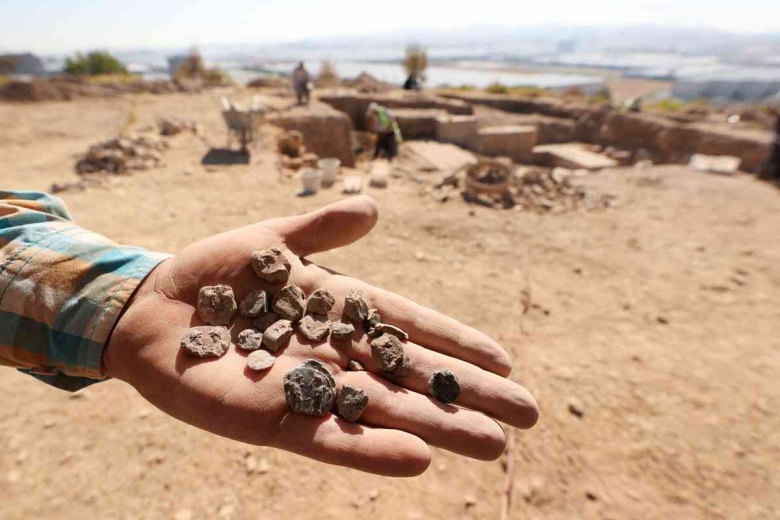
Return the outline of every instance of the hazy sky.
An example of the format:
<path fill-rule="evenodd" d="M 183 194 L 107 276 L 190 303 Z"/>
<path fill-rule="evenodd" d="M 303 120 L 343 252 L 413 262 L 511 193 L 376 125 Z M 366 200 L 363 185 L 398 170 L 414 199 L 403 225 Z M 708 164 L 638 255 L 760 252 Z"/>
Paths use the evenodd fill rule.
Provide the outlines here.
<path fill-rule="evenodd" d="M 780 31 L 780 0 L 548 0 L 529 2 L 518 0 L 386 0 L 339 1 L 303 0 L 106 0 L 0 0 L 0 49 L 46 52 L 96 48 L 128 48 L 177 47 L 218 43 L 258 43 L 298 40 L 308 38 L 386 32 L 408 27 L 464 28 L 472 25 L 524 26 L 546 24 L 577 25 L 663 24 L 695 27 L 704 26 L 740 32 Z"/>

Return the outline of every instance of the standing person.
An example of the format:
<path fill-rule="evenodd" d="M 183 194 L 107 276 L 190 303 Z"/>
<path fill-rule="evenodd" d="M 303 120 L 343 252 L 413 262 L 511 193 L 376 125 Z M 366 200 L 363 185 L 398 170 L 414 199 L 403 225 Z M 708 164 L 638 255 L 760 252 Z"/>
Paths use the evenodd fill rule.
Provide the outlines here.
<path fill-rule="evenodd" d="M 403 90 L 409 90 L 420 91 L 420 83 L 418 79 L 416 74 L 412 73 L 408 77 L 403 86 Z"/>
<path fill-rule="evenodd" d="M 296 68 L 292 71 L 292 79 L 293 87 L 295 91 L 298 104 L 308 104 L 310 96 L 311 84 L 311 79 L 309 73 L 305 67 L 303 62 L 300 62 Z"/>
<path fill-rule="evenodd" d="M 398 124 L 395 118 L 390 110 L 374 102 L 369 105 L 366 117 L 367 128 L 376 135 L 377 140 L 375 149 L 374 160 L 383 155 L 390 161 L 398 154 L 398 145 L 402 142 L 402 138 Z"/>
<path fill-rule="evenodd" d="M 775 129 L 775 137 L 773 147 L 769 155 L 763 164 L 760 173 L 760 178 L 767 179 L 776 180 L 780 181 L 780 113 L 778 113 L 776 118 Z"/>
<path fill-rule="evenodd" d="M 539 414 L 530 392 L 507 378 L 512 369 L 511 357 L 493 340 L 474 329 L 395 294 L 307 262 L 308 255 L 349 245 L 368 233 L 378 221 L 377 204 L 367 196 L 348 198 L 308 214 L 262 221 L 201 240 L 172 255 L 121 245 L 76 225 L 61 200 L 37 191 L 0 191 L 0 379 L 8 374 L 3 366 L 16 367 L 53 386 L 72 391 L 111 377 L 129 384 L 163 412 L 206 431 L 246 443 L 275 447 L 328 463 L 389 476 L 420 475 L 430 465 L 430 445 L 482 460 L 494 460 L 502 454 L 507 438 L 496 420 L 520 428 L 532 428 Z M 181 337 L 194 323 L 200 325 L 196 311 L 199 289 L 210 284 L 228 284 L 239 300 L 262 285 L 248 262 L 252 251 L 282 247 L 292 279 L 306 294 L 325 287 L 341 302 L 358 287 L 387 323 L 405 327 L 411 341 L 403 342 L 410 366 L 401 378 L 390 378 L 372 361 L 370 341 L 362 334 L 335 347 L 328 342 L 316 347 L 294 335 L 284 349 L 275 353 L 275 365 L 261 377 L 250 377 L 245 374 L 246 354 L 231 346 L 222 358 L 205 361 L 181 355 Z M 282 391 L 284 375 L 308 358 L 326 366 L 340 386 L 349 383 L 363 389 L 369 398 L 364 421 L 355 425 L 331 413 L 319 419 L 291 413 Z M 435 402 L 430 396 L 429 379 L 438 367 L 450 369 L 464 383 L 457 407 Z M 348 357 L 363 364 L 365 371 L 347 372 Z"/>

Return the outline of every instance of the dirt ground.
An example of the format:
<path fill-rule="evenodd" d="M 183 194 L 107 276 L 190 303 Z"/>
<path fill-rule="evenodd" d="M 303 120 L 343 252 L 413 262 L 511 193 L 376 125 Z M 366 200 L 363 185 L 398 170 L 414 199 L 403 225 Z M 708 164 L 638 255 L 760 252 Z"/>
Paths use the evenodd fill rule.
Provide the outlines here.
<path fill-rule="evenodd" d="M 367 189 L 381 204 L 381 221 L 368 239 L 347 248 L 312 258 L 316 261 L 410 297 L 490 333 L 511 352 L 516 366 L 512 377 L 526 385 L 540 402 L 541 420 L 534 430 L 517 433 L 512 518 L 776 518 L 780 512 L 780 378 L 780 191 L 747 175 L 725 178 L 667 165 L 642 171 L 631 168 L 595 173 L 582 180 L 591 189 L 616 196 L 614 206 L 604 211 L 546 215 L 469 206 L 457 199 L 442 204 L 422 195 L 419 183 L 394 178 L 387 190 Z M 200 519 L 255 518 L 498 519 L 504 482 L 503 462 L 476 462 L 436 449 L 430 470 L 418 479 L 392 480 L 319 464 L 283 452 L 226 441 L 166 417 L 120 381 L 108 381 L 71 396 L 7 368 L 0 377 L 0 518 Z M 5 189 L 48 190 L 53 182 L 75 181 L 75 155 L 124 128 L 148 125 L 158 116 L 175 115 L 199 121 L 204 134 L 172 137 L 163 168 L 115 178 L 108 187 L 61 194 L 78 223 L 122 242 L 174 253 L 193 240 L 257 220 L 309 210 L 344 196 L 335 188 L 307 198 L 296 197 L 298 181 L 279 179 L 269 136 L 262 137 L 250 165 L 204 167 L 199 163 L 210 145 L 225 145 L 217 92 L 27 105 L 0 104 L 0 171 Z M 522 316 L 521 293 L 530 286 L 535 307 Z"/>

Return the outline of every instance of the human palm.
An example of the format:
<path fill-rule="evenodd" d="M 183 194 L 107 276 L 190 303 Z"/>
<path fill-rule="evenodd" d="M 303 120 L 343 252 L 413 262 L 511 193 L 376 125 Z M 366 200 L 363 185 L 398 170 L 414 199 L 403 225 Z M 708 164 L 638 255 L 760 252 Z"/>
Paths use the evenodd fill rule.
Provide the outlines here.
<path fill-rule="evenodd" d="M 405 476 L 423 473 L 430 461 L 429 444 L 474 458 L 491 460 L 501 455 L 506 435 L 494 419 L 524 429 L 534 425 L 538 414 L 534 399 L 524 388 L 506 379 L 512 362 L 502 348 L 484 334 L 404 298 L 305 261 L 307 255 L 350 244 L 372 230 L 377 218 L 376 204 L 368 197 L 355 197 L 305 215 L 266 221 L 201 240 L 158 266 L 142 284 L 117 324 L 103 358 L 108 373 L 133 385 L 150 402 L 176 418 L 216 434 L 252 444 L 277 447 L 329 463 L 390 476 Z M 201 325 L 195 309 L 200 287 L 225 283 L 233 288 L 238 301 L 256 288 L 276 289 L 259 280 L 250 267 L 249 258 L 252 251 L 281 246 L 291 263 L 290 280 L 308 295 L 318 288 L 327 288 L 337 300 L 330 318 L 340 317 L 345 296 L 353 289 L 362 289 L 370 307 L 379 309 L 383 322 L 403 328 L 411 337 L 405 347 L 412 368 L 392 380 L 382 376 L 371 360 L 369 340 L 360 325 L 353 341 L 313 344 L 297 333 L 286 348 L 277 352 L 275 366 L 264 372 L 253 372 L 246 367 L 246 354 L 233 347 L 220 359 L 200 360 L 185 355 L 179 348 L 182 335 L 189 327 Z M 317 418 L 291 413 L 284 396 L 283 376 L 307 359 L 318 359 L 331 370 L 339 387 L 348 383 L 365 391 L 370 401 L 359 423 L 350 423 L 332 414 Z M 447 368 L 458 376 L 462 390 L 456 406 L 441 404 L 428 396 L 427 381 L 434 371 Z M 251 326 L 249 319 L 238 317 L 231 330 L 234 342 L 239 332 Z M 346 371 L 349 360 L 356 360 L 366 367 L 366 372 Z"/>

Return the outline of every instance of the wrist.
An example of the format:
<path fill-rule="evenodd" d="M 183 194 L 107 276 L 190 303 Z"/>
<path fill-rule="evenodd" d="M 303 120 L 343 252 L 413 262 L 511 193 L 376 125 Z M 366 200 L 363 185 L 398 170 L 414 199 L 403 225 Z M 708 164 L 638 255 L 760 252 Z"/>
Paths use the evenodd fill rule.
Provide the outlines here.
<path fill-rule="evenodd" d="M 136 335 L 134 323 L 140 323 L 137 319 L 144 302 L 154 295 L 155 282 L 159 273 L 170 260 L 170 258 L 157 265 L 140 283 L 126 303 L 117 320 L 104 348 L 102 362 L 103 371 L 107 377 L 119 379 L 125 381 L 129 380 L 126 371 L 128 364 L 127 356 L 132 354 L 138 347 L 133 340 Z"/>

